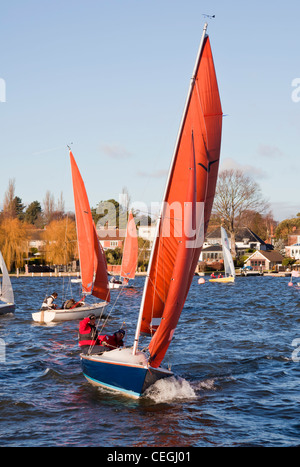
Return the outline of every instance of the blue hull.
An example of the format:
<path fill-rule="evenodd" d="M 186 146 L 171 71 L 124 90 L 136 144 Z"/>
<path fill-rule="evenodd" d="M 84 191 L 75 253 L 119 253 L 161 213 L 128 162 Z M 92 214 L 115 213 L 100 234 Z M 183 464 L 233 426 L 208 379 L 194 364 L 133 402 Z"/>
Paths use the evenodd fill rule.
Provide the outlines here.
<path fill-rule="evenodd" d="M 172 372 L 166 370 L 162 370 L 135 365 L 128 363 L 108 361 L 104 361 L 96 357 L 81 355 L 81 361 L 83 373 L 87 380 L 93 385 L 100 386 L 117 391 L 132 397 L 140 397 L 146 389 L 159 379 L 172 376 Z"/>

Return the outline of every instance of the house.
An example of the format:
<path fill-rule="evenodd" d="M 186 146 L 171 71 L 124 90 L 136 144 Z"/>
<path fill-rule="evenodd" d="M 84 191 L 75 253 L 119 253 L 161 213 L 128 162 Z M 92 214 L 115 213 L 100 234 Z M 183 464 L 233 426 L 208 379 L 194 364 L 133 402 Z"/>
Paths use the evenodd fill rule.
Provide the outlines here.
<path fill-rule="evenodd" d="M 202 249 L 200 256 L 199 261 L 204 261 L 208 263 L 214 262 L 217 261 L 223 261 L 222 245 L 216 244 L 215 245 L 211 245 L 206 247 Z"/>
<path fill-rule="evenodd" d="M 148 226 L 143 226 L 143 225 L 138 227 L 138 236 L 144 239 L 144 240 L 148 240 L 150 243 L 150 247 L 151 247 L 155 238 L 156 228 L 156 224 Z"/>
<path fill-rule="evenodd" d="M 285 251 L 286 255 L 287 256 L 294 259 L 299 260 L 300 260 L 300 243 L 295 243 L 295 244 L 288 246 L 285 247 Z"/>
<path fill-rule="evenodd" d="M 296 225 L 293 229 L 292 233 L 288 235 L 288 244 L 289 245 L 285 246 L 285 250 L 286 256 L 293 258 L 297 260 L 300 260 L 300 229 L 296 229 Z"/>
<path fill-rule="evenodd" d="M 272 250 L 273 246 L 265 242 L 257 235 L 251 230 L 247 227 L 239 229 L 235 236 L 235 244 L 237 256 L 243 256 L 247 250 L 252 249 L 265 251 Z M 221 231 L 220 227 L 206 235 L 206 241 L 204 244 L 203 248 L 212 245 L 221 245 Z M 227 232 L 229 243 L 229 245 L 231 241 L 230 234 Z"/>
<path fill-rule="evenodd" d="M 288 235 L 288 246 L 290 246 L 294 244 L 299 244 L 300 242 L 300 229 L 295 226 L 294 226 L 292 230 L 292 233 Z"/>
<path fill-rule="evenodd" d="M 247 259 L 244 263 L 244 266 L 251 266 L 255 271 L 272 270 L 278 270 L 281 265 L 282 267 L 282 261 L 284 258 L 279 252 L 275 251 L 267 251 L 259 250 L 261 251 L 256 251 L 250 256 Z"/>
<path fill-rule="evenodd" d="M 126 234 L 126 230 L 124 229 L 112 228 L 97 228 L 97 234 L 100 242 L 104 250 L 111 249 L 119 248 L 122 249 L 124 241 Z"/>
<path fill-rule="evenodd" d="M 34 229 L 31 233 L 29 243 L 28 241 L 28 245 L 29 249 L 32 248 L 36 249 L 40 251 L 43 251 L 45 247 L 45 241 L 43 238 L 44 229 Z"/>
<path fill-rule="evenodd" d="M 274 247 L 270 244 L 266 243 L 257 235 L 253 231 L 246 227 L 238 230 L 238 231 L 235 237 L 236 249 L 239 255 L 243 255 L 247 252 L 245 250 L 254 249 L 261 251 L 266 251 L 273 250 Z"/>

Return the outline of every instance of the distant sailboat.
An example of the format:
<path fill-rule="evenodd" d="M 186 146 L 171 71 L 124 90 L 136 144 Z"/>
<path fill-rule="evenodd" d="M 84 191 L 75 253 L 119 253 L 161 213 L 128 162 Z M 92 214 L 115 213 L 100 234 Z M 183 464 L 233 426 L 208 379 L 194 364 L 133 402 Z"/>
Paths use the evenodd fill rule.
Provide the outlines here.
<path fill-rule="evenodd" d="M 92 295 L 104 301 L 93 304 L 86 303 L 82 306 L 69 309 L 42 310 L 32 314 L 34 321 L 43 322 L 53 322 L 82 319 L 92 313 L 97 317 L 103 313 L 103 308 L 107 305 L 110 300 L 110 295 L 107 276 L 106 263 L 97 235 L 91 212 L 87 195 L 83 181 L 71 150 L 70 157 L 72 175 L 74 196 L 77 234 L 80 263 L 83 301 L 86 295 Z"/>
<path fill-rule="evenodd" d="M 133 397 L 140 397 L 148 387 L 157 380 L 173 375 L 171 371 L 160 366 L 171 342 L 194 275 L 212 208 L 218 172 L 221 138 L 222 112 L 209 38 L 206 34 L 207 25 L 205 25 L 184 111 L 170 169 L 158 223 L 156 237 L 152 250 L 136 330 L 133 348 L 116 349 L 97 355 L 81 355 L 83 374 L 91 384 L 116 390 Z M 141 333 L 152 337 L 147 352 L 138 351 L 138 344 Z"/>
<path fill-rule="evenodd" d="M 224 228 L 221 225 L 221 238 L 223 255 L 224 261 L 225 277 L 216 278 L 214 279 L 210 279 L 210 282 L 214 282 L 231 283 L 235 281 L 235 269 L 232 257 L 230 250 L 228 238 L 227 234 Z"/>
<path fill-rule="evenodd" d="M 113 277 L 109 283 L 110 289 L 128 286 L 129 282 L 129 279 L 134 279 L 136 272 L 138 257 L 138 243 L 137 232 L 134 218 L 132 212 L 130 211 L 127 225 L 125 241 L 123 250 L 122 261 L 120 276 L 121 280 L 117 282 Z"/>
<path fill-rule="evenodd" d="M 6 266 L 5 262 L 0 251 L 0 269 L 2 273 L 2 282 L 0 278 L 0 315 L 9 313 L 13 313 L 15 310 L 14 294 L 9 275 Z"/>

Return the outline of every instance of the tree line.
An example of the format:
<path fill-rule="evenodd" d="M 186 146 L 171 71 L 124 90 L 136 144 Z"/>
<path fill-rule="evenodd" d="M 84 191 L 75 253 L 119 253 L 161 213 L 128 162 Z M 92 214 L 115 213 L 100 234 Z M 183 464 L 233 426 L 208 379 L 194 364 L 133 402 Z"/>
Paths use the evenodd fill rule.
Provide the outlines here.
<path fill-rule="evenodd" d="M 8 269 L 10 271 L 14 269 L 23 267 L 25 262 L 32 258 L 37 249 L 30 248 L 29 243 L 36 229 L 43 229 L 41 238 L 45 243 L 44 262 L 52 264 L 66 264 L 72 260 L 78 258 L 77 251 L 77 240 L 75 218 L 73 213 L 65 213 L 63 197 L 62 193 L 56 204 L 52 194 L 48 190 L 43 201 L 43 209 L 39 201 L 34 201 L 26 207 L 22 202 L 21 198 L 15 195 L 15 180 L 11 179 L 4 197 L 3 209 L 0 215 L 0 248 Z"/>
<path fill-rule="evenodd" d="M 15 195 L 15 180 L 9 180 L 9 185 L 4 197 L 3 209 L 0 213 L 0 248 L 6 264 L 9 271 L 24 267 L 24 263 L 34 262 L 34 254 L 39 251 L 35 248 L 30 248 L 29 243 L 38 228 L 41 233 L 40 238 L 44 243 L 42 258 L 36 259 L 36 262 L 52 265 L 66 265 L 73 261 L 78 259 L 78 252 L 75 214 L 71 212 L 66 212 L 62 192 L 57 202 L 51 192 L 47 190 L 42 206 L 39 201 L 34 201 L 25 207 L 21 198 Z M 145 268 L 148 258 L 149 242 L 139 238 L 139 267 Z M 109 249 L 105 251 L 107 264 L 121 264 L 122 254 L 121 248 Z M 122 225 L 127 214 L 118 202 L 114 200 L 108 200 L 102 204 L 111 202 L 115 205 L 117 228 L 122 218 Z M 92 216 L 95 224 L 103 218 L 105 218 L 106 210 L 102 208 L 103 214 L 98 214 L 96 208 L 91 208 Z M 139 221 L 145 221 L 141 215 Z"/>
<path fill-rule="evenodd" d="M 71 212 L 66 212 L 62 192 L 56 203 L 50 191 L 46 192 L 42 205 L 36 200 L 25 207 L 21 198 L 15 195 L 15 180 L 11 179 L 4 197 L 3 209 L 0 213 L 0 248 L 9 272 L 13 269 L 23 267 L 25 262 L 35 253 L 29 249 L 29 243 L 34 231 L 41 229 L 41 240 L 45 241 L 44 261 L 48 264 L 66 264 L 78 259 L 77 241 L 75 215 Z M 264 241 L 268 241 L 272 235 L 280 250 L 294 228 L 300 228 L 300 212 L 294 218 L 286 219 L 279 223 L 274 219 L 268 203 L 262 195 L 259 185 L 249 177 L 239 170 L 225 170 L 219 173 L 209 230 L 222 224 L 231 236 L 231 244 L 235 246 L 235 237 L 240 227 L 248 227 Z M 140 255 L 139 262 L 144 268 L 148 260 L 146 252 L 150 244 L 139 238 Z M 122 255 L 121 250 L 110 250 L 105 252 L 109 264 L 120 264 Z M 117 224 L 124 215 L 124 211 L 116 200 L 107 200 L 115 204 L 117 212 Z M 100 216 L 95 208 L 91 208 L 92 214 L 96 224 L 105 214 L 105 208 Z M 149 224 L 152 220 L 148 217 L 145 221 Z M 234 246 L 232 253 L 235 257 Z"/>

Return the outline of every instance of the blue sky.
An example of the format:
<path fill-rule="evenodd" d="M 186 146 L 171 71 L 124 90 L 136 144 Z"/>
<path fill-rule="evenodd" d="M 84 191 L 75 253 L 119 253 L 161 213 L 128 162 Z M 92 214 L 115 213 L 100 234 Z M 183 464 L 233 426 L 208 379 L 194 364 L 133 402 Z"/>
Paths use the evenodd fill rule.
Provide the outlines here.
<path fill-rule="evenodd" d="M 300 210 L 299 182 L 300 162 L 300 102 L 299 29 L 300 6 L 299 1 L 247 2 L 232 1 L 170 0 L 12 0 L 2 2 L 0 22 L 0 158 L 1 167 L 0 206 L 10 179 L 15 178 L 16 193 L 26 205 L 36 200 L 42 202 L 48 189 L 57 201 L 62 191 L 66 209 L 74 209 L 67 144 L 73 143 L 71 147 L 85 182 L 91 206 L 96 206 L 99 201 L 111 198 L 118 199 L 123 187 L 127 187 L 132 201 L 146 204 L 159 203 L 161 199 L 205 19 L 204 14 L 215 15 L 215 19 L 208 19 L 208 27 L 213 53 L 224 115 L 221 155 L 221 168 L 241 168 L 259 183 L 263 196 L 269 200 L 275 219 L 280 220 L 296 215 Z"/>

